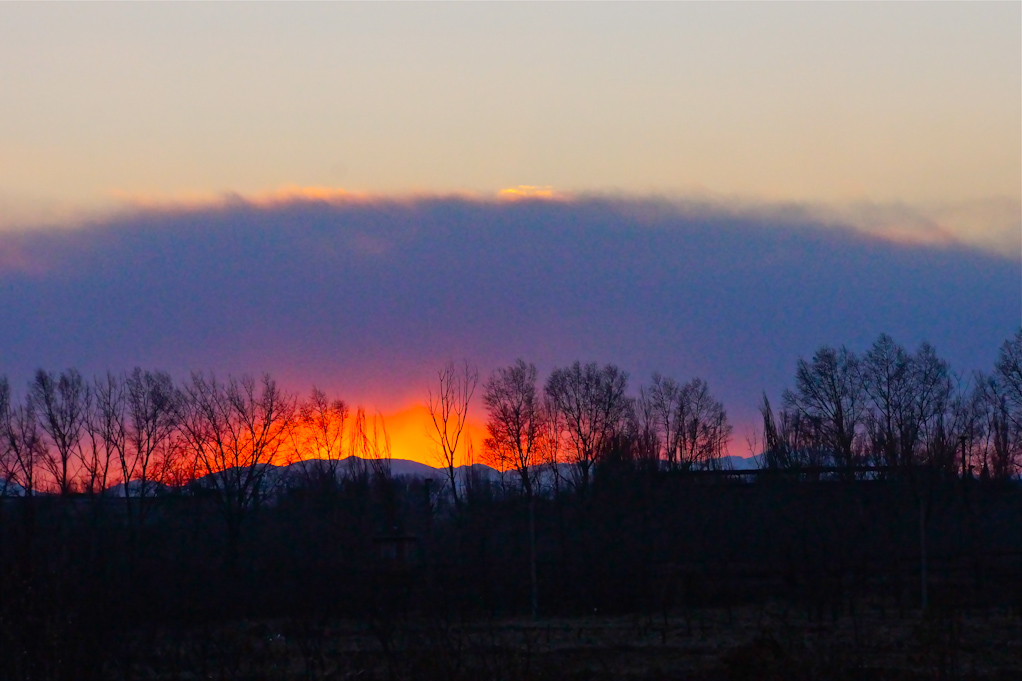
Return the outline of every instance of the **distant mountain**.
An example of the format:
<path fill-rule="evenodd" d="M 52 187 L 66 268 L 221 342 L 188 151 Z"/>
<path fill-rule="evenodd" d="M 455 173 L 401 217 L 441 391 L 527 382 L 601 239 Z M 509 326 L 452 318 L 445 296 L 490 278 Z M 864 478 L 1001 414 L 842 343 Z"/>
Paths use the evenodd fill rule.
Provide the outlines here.
<path fill-rule="evenodd" d="M 439 474 L 442 474 L 442 470 L 419 462 L 403 459 L 392 459 L 390 463 L 392 475 L 397 476 L 419 477 L 423 478 L 430 477 L 435 477 Z"/>
<path fill-rule="evenodd" d="M 726 470 L 755 470 L 760 468 L 760 460 L 759 456 L 742 457 L 738 456 L 727 456 L 721 458 L 722 467 Z"/>
<path fill-rule="evenodd" d="M 353 456 L 331 462 L 326 460 L 312 460 L 297 462 L 283 466 L 263 464 L 266 469 L 262 483 L 263 491 L 268 492 L 291 479 L 297 479 L 304 475 L 330 471 L 331 467 L 339 479 L 351 474 L 353 469 L 363 467 L 372 470 L 369 461 Z M 447 480 L 447 473 L 445 469 L 406 459 L 390 459 L 390 468 L 392 476 L 424 479 L 431 478 L 442 484 Z M 463 486 L 469 472 L 478 480 L 496 482 L 509 475 L 484 464 L 478 463 L 455 467 L 459 487 Z M 759 457 L 726 456 L 721 459 L 723 470 L 754 470 L 759 468 Z M 24 496 L 24 489 L 16 483 L 0 479 L 0 496 L 15 497 Z M 170 492 L 172 488 L 149 480 L 147 496 L 155 496 Z M 107 495 L 117 497 L 125 497 L 125 484 L 119 483 L 107 488 Z M 127 486 L 127 493 L 133 497 L 139 497 L 141 489 L 141 482 L 133 479 Z M 552 471 L 544 467 L 539 476 L 541 485 L 552 485 Z M 561 477 L 570 480 L 572 473 L 570 464 L 560 464 Z M 195 479 L 195 483 L 201 487 L 210 486 L 209 475 Z"/>
<path fill-rule="evenodd" d="M 296 462 L 279 468 L 280 475 L 301 475 L 305 473 L 311 473 L 325 472 L 333 468 L 339 477 L 350 474 L 354 469 L 361 468 L 372 470 L 371 462 L 355 456 L 333 461 L 318 459 Z M 415 461 L 404 459 L 390 459 L 389 464 L 392 476 L 428 478 L 445 475 L 444 470 Z"/>
<path fill-rule="evenodd" d="M 0 479 L 0 497 L 21 497 L 25 495 L 25 491 L 23 487 L 15 482 L 2 479 Z"/>
<path fill-rule="evenodd" d="M 127 485 L 120 483 L 107 488 L 106 492 L 107 496 L 122 497 L 129 496 L 135 498 L 142 496 L 143 486 L 141 480 L 131 480 Z M 172 488 L 159 482 L 149 481 L 145 482 L 145 496 L 150 497 L 166 494 Z"/>

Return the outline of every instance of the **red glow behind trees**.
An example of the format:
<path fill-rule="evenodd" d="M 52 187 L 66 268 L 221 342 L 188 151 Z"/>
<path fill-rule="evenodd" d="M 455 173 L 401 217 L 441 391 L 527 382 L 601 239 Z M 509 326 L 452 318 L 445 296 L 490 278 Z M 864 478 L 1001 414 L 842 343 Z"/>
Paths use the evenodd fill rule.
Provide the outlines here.
<path fill-rule="evenodd" d="M 314 387 L 308 399 L 298 405 L 291 441 L 295 460 L 301 464 L 301 471 L 308 481 L 316 480 L 322 483 L 335 484 L 338 478 L 340 465 L 345 455 L 345 431 L 349 409 L 347 403 L 340 399 L 329 399 L 324 392 Z"/>
<path fill-rule="evenodd" d="M 180 388 L 166 372 L 137 369 L 122 375 L 107 374 L 87 382 L 73 368 L 60 373 L 37 372 L 20 399 L 0 376 L 0 480 L 3 494 L 128 495 L 129 517 L 141 513 L 151 498 L 197 481 L 224 504 L 227 517 L 241 514 L 282 477 L 272 467 L 299 464 L 291 470 L 335 480 L 354 474 L 390 475 L 391 455 L 443 467 L 448 497 L 456 510 L 464 501 L 457 474 L 482 425 L 468 417 L 478 375 L 473 366 L 448 363 L 438 371 L 425 403 L 394 415 L 394 441 L 382 417 L 359 407 L 351 417 L 347 403 L 315 389 L 304 399 L 283 391 L 271 377 L 218 380 L 211 375 L 195 374 Z M 782 468 L 836 466 L 849 470 L 864 464 L 892 469 L 928 466 L 959 474 L 1007 478 L 1017 475 L 1022 454 L 1021 331 L 1002 345 L 993 373 L 962 378 L 925 342 L 912 354 L 883 334 L 863 355 L 824 347 L 810 360 L 799 359 L 793 388 L 785 393 L 779 413 L 764 400 L 763 465 Z M 536 488 L 541 478 L 559 495 L 563 481 L 584 495 L 603 456 L 609 451 L 654 469 L 707 470 L 723 466 L 732 429 L 724 409 L 700 378 L 682 382 L 656 374 L 634 399 L 628 395 L 627 374 L 613 365 L 579 364 L 554 369 L 543 385 L 534 366 L 522 360 L 496 371 L 485 385 L 486 435 L 482 461 L 510 473 L 526 495 L 546 492 Z"/>

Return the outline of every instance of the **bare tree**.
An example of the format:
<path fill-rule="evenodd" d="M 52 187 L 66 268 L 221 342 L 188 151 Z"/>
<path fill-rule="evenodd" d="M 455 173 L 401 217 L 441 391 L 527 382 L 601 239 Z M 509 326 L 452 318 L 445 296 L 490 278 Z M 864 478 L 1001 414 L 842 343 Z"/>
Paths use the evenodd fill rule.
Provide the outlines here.
<path fill-rule="evenodd" d="M 719 469 L 725 451 L 733 430 L 728 420 L 723 404 L 712 397 L 707 384 L 702 379 L 694 378 L 683 386 L 678 397 L 676 423 L 678 433 L 674 438 L 678 452 L 677 459 L 679 466 L 686 470 L 695 468 L 708 469 Z"/>
<path fill-rule="evenodd" d="M 383 533 L 398 535 L 401 531 L 397 491 L 392 477 L 390 440 L 382 414 L 374 414 L 371 421 L 367 418 L 365 409 L 360 405 L 356 410 L 351 432 L 349 465 L 355 467 L 348 469 L 349 474 L 359 486 L 375 495 L 383 510 Z"/>
<path fill-rule="evenodd" d="M 302 472 L 307 481 L 317 481 L 331 485 L 338 483 L 340 465 L 345 455 L 344 443 L 346 422 L 349 412 L 348 405 L 341 399 L 329 399 L 324 392 L 314 387 L 308 399 L 299 404 L 293 438 L 294 451 L 301 465 Z"/>
<path fill-rule="evenodd" d="M 555 499 L 560 496 L 562 489 L 563 472 L 562 467 L 564 456 L 564 419 L 550 398 L 544 394 L 541 403 L 540 433 L 539 440 L 540 451 L 539 460 L 544 463 L 550 472 Z"/>
<path fill-rule="evenodd" d="M 630 432 L 629 437 L 632 441 L 631 445 L 633 462 L 642 466 L 645 471 L 658 471 L 663 468 L 665 462 L 663 452 L 662 441 L 654 422 L 654 418 L 649 404 L 641 398 L 635 402 L 634 422 L 629 427 Z"/>
<path fill-rule="evenodd" d="M 760 409 L 764 424 L 764 449 L 760 467 L 770 469 L 794 469 L 820 467 L 830 463 L 830 452 L 823 444 L 818 428 L 796 410 L 782 408 L 775 417 L 768 399 L 764 393 Z"/>
<path fill-rule="evenodd" d="M 117 460 L 116 452 L 104 440 L 97 426 L 99 418 L 96 392 L 92 392 L 94 396 L 84 428 L 85 432 L 84 443 L 82 450 L 82 467 L 84 472 L 82 484 L 83 491 L 92 496 L 104 496 L 111 482 Z"/>
<path fill-rule="evenodd" d="M 1010 416 L 1010 406 L 999 382 L 995 376 L 980 375 L 976 377 L 975 385 L 970 403 L 972 413 L 971 424 L 974 430 L 971 445 L 982 479 L 1006 480 L 1014 476 L 1022 460 L 1022 429 L 1018 428 Z"/>
<path fill-rule="evenodd" d="M 1014 422 L 1016 428 L 1022 429 L 1022 327 L 1013 338 L 1005 341 L 1001 347 L 995 367 L 995 375 L 1001 392 L 1004 396 L 1009 418 Z"/>
<path fill-rule="evenodd" d="M 971 468 L 965 457 L 980 436 L 979 417 L 963 382 L 930 344 L 924 342 L 912 356 L 883 333 L 861 360 L 846 349 L 820 348 L 811 361 L 798 360 L 795 389 L 783 392 L 784 407 L 779 415 L 781 424 L 774 420 L 768 404 L 764 403 L 765 447 L 771 458 L 783 457 L 783 452 L 803 460 L 813 459 L 849 469 L 868 460 L 893 468 L 925 464 L 950 472 Z M 817 457 L 814 452 L 825 452 L 825 458 Z M 963 459 L 955 459 L 960 449 Z"/>
<path fill-rule="evenodd" d="M 430 434 L 435 446 L 435 457 L 445 470 L 456 510 L 459 514 L 461 510 L 461 501 L 458 491 L 457 481 L 456 457 L 461 439 L 466 427 L 469 406 L 478 381 L 478 371 L 465 360 L 461 366 L 456 366 L 453 360 L 448 362 L 437 373 L 436 383 L 428 387 L 427 394 L 427 406 L 430 413 L 433 429 Z"/>
<path fill-rule="evenodd" d="M 570 462 L 574 465 L 576 474 L 576 487 L 581 494 L 587 493 L 594 468 L 610 439 L 623 430 L 634 409 L 632 402 L 625 394 L 627 386 L 627 374 L 614 365 L 609 364 L 600 369 L 595 362 L 582 366 L 577 360 L 571 367 L 555 369 L 546 383 L 546 393 L 563 419 L 568 442 Z"/>
<path fill-rule="evenodd" d="M 26 447 L 26 438 L 22 428 L 25 417 L 32 428 L 28 434 L 28 442 L 38 442 L 39 438 L 34 415 L 31 411 L 31 406 L 27 407 L 29 414 L 25 414 L 26 406 L 12 406 L 10 386 L 5 376 L 0 376 L 0 479 L 0 497 L 14 493 L 19 486 L 25 496 L 31 496 L 35 485 L 35 470 L 42 453 L 41 448 L 31 444 Z"/>
<path fill-rule="evenodd" d="M 872 458 L 879 464 L 893 468 L 908 466 L 915 464 L 917 446 L 920 434 L 919 412 L 914 379 L 917 375 L 912 357 L 887 334 L 881 334 L 860 363 L 863 386 L 869 401 L 869 407 L 865 413 L 865 424 Z"/>
<path fill-rule="evenodd" d="M 271 464 L 283 451 L 289 439 L 289 431 L 294 423 L 296 406 L 294 398 L 280 389 L 268 374 L 264 374 L 259 382 L 247 377 L 241 379 L 229 378 L 224 384 L 212 376 L 194 373 L 184 389 L 184 398 L 180 403 L 180 423 L 189 446 L 195 454 L 202 483 L 214 496 L 228 528 L 229 562 L 232 571 L 235 566 L 242 522 L 255 503 L 268 491 L 267 478 Z"/>
<path fill-rule="evenodd" d="M 964 448 L 969 435 L 968 396 L 960 378 L 928 343 L 922 343 L 913 357 L 912 392 L 919 425 L 923 462 L 929 465 L 948 472 L 959 470 L 957 455 L 960 448 Z M 966 474 L 966 462 L 961 461 L 962 474 Z"/>
<path fill-rule="evenodd" d="M 657 458 L 666 462 L 667 468 L 673 470 L 677 465 L 678 444 L 677 439 L 680 431 L 676 422 L 681 394 L 681 386 L 673 379 L 654 372 L 650 388 L 641 388 L 638 409 L 644 423 L 652 436 L 655 436 L 659 451 Z"/>
<path fill-rule="evenodd" d="M 123 382 L 109 371 L 103 378 L 96 378 L 92 387 L 93 402 L 86 428 L 91 444 L 91 458 L 94 462 L 95 477 L 100 478 L 99 470 L 102 466 L 104 478 L 111 463 L 115 462 L 119 465 L 122 481 L 127 496 L 127 484 L 130 478 L 127 453 L 127 431 Z M 129 520 L 131 515 L 130 502 L 129 503 Z M 105 479 L 103 485 L 105 489 Z"/>
<path fill-rule="evenodd" d="M 775 470 L 794 468 L 794 448 L 789 442 L 780 429 L 767 395 L 763 392 L 762 401 L 759 409 L 763 422 L 763 449 L 759 464 L 760 468 Z"/>
<path fill-rule="evenodd" d="M 535 490 L 540 461 L 540 444 L 543 426 L 541 405 L 536 386 L 536 367 L 519 359 L 513 366 L 496 369 L 484 386 L 484 404 L 488 413 L 487 426 L 488 436 L 485 442 L 487 462 L 499 469 L 513 471 L 517 476 L 523 490 L 527 496 L 531 496 Z"/>
<path fill-rule="evenodd" d="M 122 471 L 124 478 L 126 499 L 137 495 L 139 523 L 144 522 L 146 513 L 152 505 L 146 501 L 157 494 L 166 481 L 173 462 L 175 450 L 173 439 L 178 427 L 179 403 L 183 399 L 166 372 L 153 372 L 135 368 L 124 381 L 126 415 L 127 419 L 126 455 L 121 457 Z M 130 481 L 137 481 L 137 490 L 129 490 Z"/>
<path fill-rule="evenodd" d="M 10 414 L 10 388 L 6 376 L 0 376 L 0 475 L 2 479 L 0 483 L 0 497 L 9 495 L 9 488 L 13 483 L 9 467 L 11 463 L 9 459 L 9 444 L 4 436 L 6 432 L 6 424 Z"/>
<path fill-rule="evenodd" d="M 2 473 L 8 484 L 13 483 L 21 487 L 25 496 L 29 497 L 34 496 L 38 489 L 38 473 L 45 457 L 45 445 L 33 402 L 27 399 L 22 403 L 15 405 L 11 403 L 6 380 L 0 387 L 6 407 L 0 411 L 0 435 L 4 439 L 0 451 L 5 454 L 0 460 L 3 464 Z"/>
<path fill-rule="evenodd" d="M 86 384 L 77 370 L 69 369 L 57 375 L 46 372 L 40 368 L 30 386 L 29 398 L 33 401 L 40 425 L 50 443 L 44 463 L 58 491 L 64 497 L 75 491 L 81 460 L 82 434 L 89 410 L 90 393 Z"/>
<path fill-rule="evenodd" d="M 722 404 L 711 397 L 707 383 L 698 377 L 682 385 L 670 378 L 654 372 L 651 387 L 642 387 L 636 407 L 636 432 L 637 454 L 665 462 L 669 470 L 719 467 L 724 451 L 733 431 Z M 651 450 L 649 454 L 642 454 L 646 450 Z"/>
<path fill-rule="evenodd" d="M 487 461 L 502 471 L 512 470 L 516 473 L 527 501 L 529 517 L 529 562 L 531 593 L 531 611 L 534 618 L 538 613 L 538 591 L 536 569 L 535 517 L 535 498 L 538 475 L 540 471 L 540 444 L 543 428 L 543 412 L 536 386 L 537 367 L 520 359 L 512 366 L 496 369 L 484 386 L 483 401 L 488 413 L 487 424 L 488 436 L 485 442 Z"/>
<path fill-rule="evenodd" d="M 371 474 L 378 478 L 385 479 L 390 477 L 391 471 L 391 454 L 390 441 L 382 414 L 374 414 L 371 421 L 367 420 L 365 409 L 359 405 L 354 419 L 349 451 L 352 458 L 352 465 L 360 467 L 355 471 L 359 475 Z"/>
<path fill-rule="evenodd" d="M 796 370 L 796 385 L 794 390 L 786 390 L 783 395 L 785 408 L 797 413 L 801 419 L 806 419 L 824 447 L 828 450 L 835 465 L 851 469 L 859 460 L 855 447 L 857 431 L 862 419 L 864 404 L 864 394 L 859 372 L 859 363 L 855 355 L 843 347 L 839 350 L 824 346 L 815 353 L 811 363 L 799 358 Z"/>
<path fill-rule="evenodd" d="M 983 469 L 991 478 L 1006 479 L 1016 474 L 1022 467 L 1022 328 L 1012 338 L 1006 340 L 1000 349 L 993 376 L 977 378 L 977 400 L 985 427 L 984 432 L 985 441 L 982 447 Z"/>
<path fill-rule="evenodd" d="M 474 442 L 470 437 L 466 442 L 464 462 L 461 468 L 464 499 L 468 505 L 474 500 L 484 498 L 491 490 L 492 481 L 487 472 L 476 467 L 476 464 L 487 460 L 485 444 L 481 454 L 477 457 Z"/>

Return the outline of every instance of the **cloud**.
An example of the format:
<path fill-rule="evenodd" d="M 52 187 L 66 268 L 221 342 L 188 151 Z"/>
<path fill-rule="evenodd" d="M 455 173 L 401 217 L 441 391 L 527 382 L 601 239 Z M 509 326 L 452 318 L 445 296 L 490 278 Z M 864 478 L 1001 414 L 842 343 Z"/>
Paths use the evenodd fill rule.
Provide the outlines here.
<path fill-rule="evenodd" d="M 633 202 L 633 215 L 640 220 L 645 216 L 657 220 L 680 216 L 692 219 L 718 219 L 725 216 L 742 221 L 794 225 L 820 229 L 856 232 L 896 244 L 973 249 L 1017 260 L 1022 259 L 1022 201 L 1008 197 L 991 197 L 966 201 L 917 205 L 900 202 L 879 203 L 866 201 L 822 203 L 772 202 L 717 195 L 708 192 L 680 198 Z"/>
<path fill-rule="evenodd" d="M 1020 259 L 965 245 L 956 237 L 893 241 L 801 206 L 593 197 L 508 201 L 457 196 L 397 198 L 297 191 L 256 201 L 238 197 L 179 204 L 142 205 L 68 229 L 0 231 L 0 370 L 21 386 L 35 368 L 76 366 L 90 373 L 144 366 L 168 369 L 181 378 L 191 369 L 213 369 L 220 373 L 270 371 L 293 389 L 305 391 L 313 384 L 390 412 L 422 398 L 431 373 L 446 359 L 465 357 L 479 364 L 483 374 L 520 356 L 536 362 L 543 372 L 576 359 L 617 363 L 630 372 L 635 386 L 655 370 L 683 379 L 703 376 L 739 424 L 752 424 L 761 391 L 776 395 L 790 380 L 795 361 L 825 343 L 862 349 L 883 331 L 909 346 L 928 339 L 961 370 L 990 369 L 999 345 L 1021 322 Z M 889 219 L 885 208 L 869 214 L 877 225 Z"/>
<path fill-rule="evenodd" d="M 481 203 L 545 200 L 567 202 L 609 202 L 640 222 L 649 219 L 656 221 L 681 217 L 691 219 L 717 219 L 726 217 L 743 221 L 788 224 L 855 231 L 895 243 L 971 248 L 1015 259 L 1022 259 L 1022 200 L 1005 196 L 921 205 L 898 202 L 881 203 L 866 201 L 820 203 L 767 201 L 704 191 L 648 197 L 563 192 L 549 185 L 520 185 L 504 188 L 489 196 L 471 192 L 382 194 L 327 186 L 305 186 L 290 184 L 270 190 L 244 194 L 237 192 L 188 192 L 169 194 L 144 194 L 112 190 L 106 202 L 78 205 L 39 198 L 0 194 L 0 231 L 17 231 L 41 227 L 62 228 L 116 221 L 133 213 L 183 213 L 236 208 L 242 206 L 270 209 L 296 203 L 320 203 L 334 206 L 369 205 L 387 206 L 427 203 L 437 199 Z"/>
<path fill-rule="evenodd" d="M 1005 197 L 992 197 L 987 199 L 922 206 L 912 206 L 905 204 L 878 204 L 862 202 L 835 206 L 818 206 L 808 209 L 820 222 L 851 227 L 869 235 L 899 243 L 945 246 L 969 246 L 987 252 L 1015 259 L 1022 259 L 1022 201 Z"/>

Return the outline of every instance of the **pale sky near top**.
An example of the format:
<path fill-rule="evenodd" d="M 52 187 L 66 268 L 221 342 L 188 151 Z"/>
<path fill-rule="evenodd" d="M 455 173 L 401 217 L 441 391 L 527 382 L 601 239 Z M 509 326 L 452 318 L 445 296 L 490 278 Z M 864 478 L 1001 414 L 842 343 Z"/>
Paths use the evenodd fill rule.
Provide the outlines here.
<path fill-rule="evenodd" d="M 488 196 L 509 185 L 550 185 L 559 191 L 723 197 L 749 201 L 944 206 L 1001 197 L 1010 217 L 1022 199 L 1022 3 L 716 4 L 0 4 L 0 226 L 31 222 L 67 209 L 102 206 L 137 198 L 175 199 L 231 192 L 255 194 L 290 186 L 322 186 L 384 194 L 472 192 Z"/>

